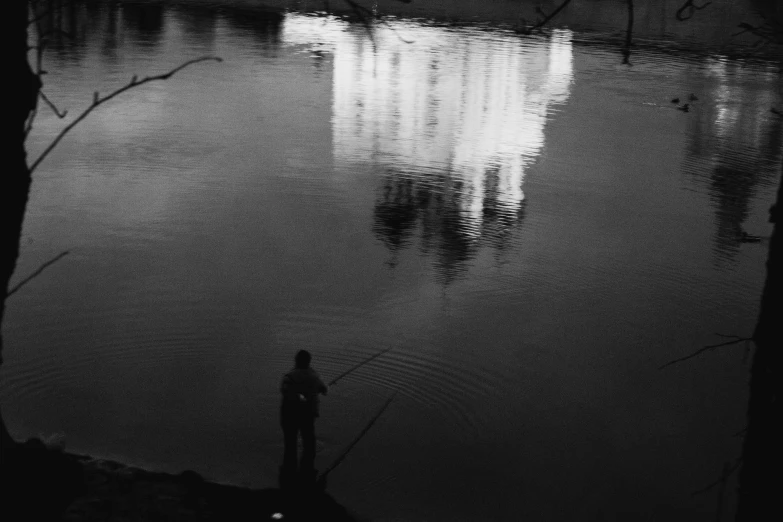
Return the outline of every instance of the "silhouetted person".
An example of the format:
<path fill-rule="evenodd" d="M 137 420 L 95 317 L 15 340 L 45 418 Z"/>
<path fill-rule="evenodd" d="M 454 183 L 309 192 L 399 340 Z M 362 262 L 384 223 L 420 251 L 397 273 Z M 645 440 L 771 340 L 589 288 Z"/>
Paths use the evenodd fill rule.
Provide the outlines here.
<path fill-rule="evenodd" d="M 299 432 L 301 433 L 303 444 L 303 452 L 299 469 L 302 476 L 314 478 L 315 441 L 314 424 L 315 418 L 319 416 L 319 402 L 318 393 L 327 395 L 327 388 L 318 375 L 310 366 L 311 357 L 310 353 L 301 349 L 295 356 L 295 368 L 283 376 L 280 389 L 282 394 L 281 415 L 281 424 L 284 434 L 284 459 L 282 472 L 284 476 L 289 477 L 297 469 L 297 445 Z"/>

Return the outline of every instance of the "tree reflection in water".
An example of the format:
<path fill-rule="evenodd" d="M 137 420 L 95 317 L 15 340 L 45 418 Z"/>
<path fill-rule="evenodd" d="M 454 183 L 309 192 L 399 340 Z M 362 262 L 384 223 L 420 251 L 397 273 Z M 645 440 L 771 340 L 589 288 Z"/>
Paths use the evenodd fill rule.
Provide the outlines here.
<path fill-rule="evenodd" d="M 704 86 L 710 90 L 703 94 L 711 102 L 700 104 L 698 114 L 694 114 L 689 124 L 687 149 L 689 162 L 708 161 L 712 166 L 709 178 L 702 181 L 709 185 L 709 192 L 715 215 L 714 251 L 717 260 L 731 260 L 739 251 L 741 245 L 754 237 L 755 230 L 745 230 L 745 223 L 749 216 L 752 200 L 761 185 L 774 185 L 777 179 L 783 136 L 783 120 L 769 112 L 775 101 L 770 96 L 774 89 L 748 89 L 748 84 L 773 86 L 779 81 L 777 72 L 755 68 L 746 70 L 740 62 L 726 60 L 716 56 L 709 59 L 704 70 L 709 80 Z M 693 173 L 700 173 L 702 169 L 694 169 Z"/>
<path fill-rule="evenodd" d="M 512 230 L 523 220 L 525 204 L 524 199 L 513 209 L 500 204 L 499 191 L 499 165 L 490 165 L 485 172 L 483 202 L 479 229 L 472 229 L 470 222 L 464 219 L 462 209 L 465 205 L 462 181 L 454 180 L 449 174 L 424 180 L 391 170 L 383 177 L 383 186 L 374 206 L 374 219 L 372 231 L 389 249 L 394 254 L 412 244 L 416 230 L 420 227 L 420 248 L 422 253 L 435 256 L 434 262 L 440 282 L 448 283 L 455 279 L 465 269 L 465 265 L 477 252 L 483 244 L 500 251 L 507 247 Z"/>

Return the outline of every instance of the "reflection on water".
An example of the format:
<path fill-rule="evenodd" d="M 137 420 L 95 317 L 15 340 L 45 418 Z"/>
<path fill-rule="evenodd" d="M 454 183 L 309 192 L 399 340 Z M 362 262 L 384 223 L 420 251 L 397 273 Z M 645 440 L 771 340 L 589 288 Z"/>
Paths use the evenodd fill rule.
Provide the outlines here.
<path fill-rule="evenodd" d="M 283 20 L 283 14 L 277 11 L 258 9 L 230 9 L 219 14 L 214 8 L 177 6 L 168 8 L 161 3 L 105 2 L 68 1 L 64 9 L 42 9 L 38 26 L 46 35 L 49 47 L 57 51 L 56 57 L 61 60 L 74 62 L 83 58 L 83 48 L 95 38 L 100 40 L 99 46 L 105 58 L 111 61 L 117 61 L 119 48 L 124 45 L 135 46 L 150 52 L 158 51 L 164 42 L 167 25 L 175 25 L 177 30 L 182 32 L 189 45 L 196 49 L 208 50 L 214 44 L 219 19 L 237 32 L 253 35 L 260 50 L 271 51 L 279 44 Z"/>
<path fill-rule="evenodd" d="M 122 23 L 128 37 L 134 44 L 151 49 L 157 47 L 160 43 L 164 28 L 164 9 L 163 5 L 157 4 L 137 4 L 129 3 L 122 5 L 121 12 Z"/>
<path fill-rule="evenodd" d="M 780 81 L 779 72 L 772 68 L 747 70 L 742 63 L 717 56 L 708 59 L 703 70 L 704 80 L 702 97 L 712 102 L 699 107 L 699 112 L 692 118 L 687 137 L 688 163 L 707 161 L 711 166 L 709 178 L 709 192 L 715 211 L 715 250 L 717 259 L 731 259 L 738 253 L 742 244 L 748 240 L 748 235 L 755 236 L 759 230 L 745 230 L 744 225 L 749 213 L 751 199 L 756 195 L 758 185 L 769 187 L 777 182 L 777 166 L 780 162 L 783 145 L 783 119 L 774 117 L 769 111 L 780 101 L 775 92 Z"/>
<path fill-rule="evenodd" d="M 335 162 L 347 169 L 356 164 L 370 163 L 383 168 L 372 231 L 393 251 L 408 246 L 419 226 L 422 252 L 434 252 L 439 274 L 448 282 L 474 254 L 481 242 L 502 249 L 511 230 L 522 218 L 524 201 L 523 182 L 527 166 L 536 160 L 544 144 L 544 129 L 554 105 L 565 102 L 572 77 L 572 51 L 569 30 L 554 31 L 550 38 L 528 42 L 521 50 L 519 38 L 412 25 L 399 24 L 374 30 L 375 43 L 361 33 L 346 32 L 333 41 L 334 65 L 333 136 Z M 406 43 L 399 34 L 415 42 Z"/>
<path fill-rule="evenodd" d="M 280 34 L 283 21 L 283 14 L 275 11 L 231 9 L 226 11 L 223 16 L 227 23 L 236 30 L 246 32 L 252 34 L 260 49 L 270 51 L 276 49 L 280 42 Z"/>
<path fill-rule="evenodd" d="M 190 44 L 197 48 L 202 46 L 206 49 L 212 49 L 217 32 L 219 16 L 217 12 L 213 9 L 199 9 L 176 9 L 172 11 L 182 29 L 184 37 Z"/>

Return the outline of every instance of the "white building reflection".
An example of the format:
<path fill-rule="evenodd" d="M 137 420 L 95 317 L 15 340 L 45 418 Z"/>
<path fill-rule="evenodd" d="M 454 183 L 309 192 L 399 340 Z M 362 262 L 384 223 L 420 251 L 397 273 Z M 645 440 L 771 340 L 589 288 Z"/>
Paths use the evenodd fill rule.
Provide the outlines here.
<path fill-rule="evenodd" d="M 444 28 L 407 25 L 397 28 L 399 34 L 415 43 L 405 43 L 388 27 L 376 30 L 376 48 L 364 33 L 344 32 L 336 44 L 334 62 L 333 134 L 335 159 L 343 162 L 375 160 L 408 172 L 447 171 L 453 180 L 461 182 L 460 212 L 467 225 L 464 229 L 476 234 L 481 228 L 486 169 L 494 165 L 498 169 L 497 204 L 505 212 L 514 214 L 523 201 L 522 182 L 526 166 L 540 153 L 544 140 L 544 127 L 550 105 L 566 99 L 572 72 L 570 34 L 561 32 L 548 41 L 525 47 L 518 38 L 452 31 Z"/>
<path fill-rule="evenodd" d="M 409 228 L 433 213 L 432 200 L 441 207 L 434 212 L 450 216 L 447 224 L 465 240 L 474 241 L 486 233 L 488 216 L 505 216 L 507 222 L 514 222 L 524 204 L 523 181 L 527 168 L 543 150 L 544 127 L 554 105 L 566 101 L 572 79 L 572 47 L 570 30 L 555 31 L 550 38 L 522 39 L 512 34 L 428 26 L 404 22 L 375 25 L 372 41 L 365 30 L 333 19 L 289 16 L 286 20 L 283 41 L 312 45 L 314 37 L 333 54 L 333 152 L 338 171 L 355 171 L 350 165 L 371 163 L 388 174 L 381 203 L 388 215 L 396 204 L 398 212 L 409 215 L 389 216 L 389 229 L 396 222 Z M 428 209 L 418 208 L 424 200 Z M 430 192 L 422 197 L 421 188 Z"/>

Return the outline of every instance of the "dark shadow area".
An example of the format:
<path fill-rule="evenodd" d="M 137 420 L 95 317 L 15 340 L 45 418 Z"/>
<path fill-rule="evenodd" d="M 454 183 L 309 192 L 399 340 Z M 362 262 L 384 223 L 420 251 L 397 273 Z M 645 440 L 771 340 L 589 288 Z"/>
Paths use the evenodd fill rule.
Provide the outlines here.
<path fill-rule="evenodd" d="M 113 1 L 102 2 L 98 0 L 48 0 L 40 3 L 38 10 L 40 19 L 37 25 L 46 39 L 46 49 L 53 51 L 54 60 L 62 62 L 80 62 L 86 55 L 87 42 L 92 39 L 99 39 L 99 46 L 104 57 L 116 62 L 118 51 L 125 42 L 151 49 L 158 48 L 163 35 L 165 8 L 162 4 L 136 3 L 125 3 Z"/>
<path fill-rule="evenodd" d="M 4 520 L 39 520 L 44 521 L 59 520 L 65 509 L 79 496 L 87 493 L 87 486 L 82 468 L 77 459 L 60 451 L 48 449 L 40 439 L 30 439 L 22 444 L 17 444 L 13 450 L 3 452 L 2 473 L 2 482 L 8 489 L 4 489 L 1 515 Z"/>
<path fill-rule="evenodd" d="M 152 472 L 123 465 L 113 461 L 95 459 L 48 448 L 38 439 L 30 439 L 22 444 L 3 461 L 2 479 L 11 489 L 5 491 L 0 514 L 3 520 L 94 522 L 116 520 L 239 521 L 289 520 L 298 521 L 324 520 L 355 521 L 355 517 L 326 492 L 315 489 L 293 489 L 284 491 L 276 488 L 251 489 L 206 482 L 198 473 L 188 470 L 177 475 Z"/>
<path fill-rule="evenodd" d="M 426 211 L 433 196 L 430 191 L 419 189 L 415 193 L 413 180 L 402 175 L 395 175 L 390 171 L 384 179 L 381 196 L 376 200 L 374 208 L 374 223 L 372 229 L 373 233 L 393 252 L 408 246 L 416 226 L 420 212 Z"/>
<path fill-rule="evenodd" d="M 80 63 L 86 55 L 84 43 L 88 36 L 90 24 L 90 20 L 97 16 L 97 6 L 92 2 L 83 3 L 78 1 L 56 0 L 46 0 L 38 3 L 35 10 L 35 22 L 31 24 L 31 28 L 35 28 L 43 37 L 45 50 L 52 51 L 51 56 L 58 63 Z"/>
<path fill-rule="evenodd" d="M 157 48 L 160 44 L 164 29 L 164 17 L 165 7 L 161 4 L 147 4 L 124 3 L 120 6 L 122 26 L 132 43 L 151 50 Z"/>
<path fill-rule="evenodd" d="M 230 8 L 223 11 L 222 15 L 225 20 L 233 29 L 252 34 L 254 39 L 262 50 L 272 52 L 277 50 L 281 42 L 281 34 L 282 24 L 285 16 L 283 12 L 275 10 L 259 8 L 259 9 Z"/>
<path fill-rule="evenodd" d="M 118 63 L 118 52 L 121 42 L 121 37 L 119 33 L 119 25 L 120 7 L 114 2 L 108 2 L 105 7 L 104 19 L 99 21 L 105 23 L 105 29 L 100 47 L 102 56 L 112 63 Z"/>
<path fill-rule="evenodd" d="M 218 11 L 201 6 L 176 6 L 172 9 L 172 13 L 179 23 L 186 39 L 191 45 L 197 43 L 201 46 L 211 48 L 214 44 L 216 33 L 218 17 Z"/>

